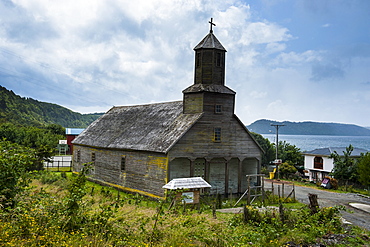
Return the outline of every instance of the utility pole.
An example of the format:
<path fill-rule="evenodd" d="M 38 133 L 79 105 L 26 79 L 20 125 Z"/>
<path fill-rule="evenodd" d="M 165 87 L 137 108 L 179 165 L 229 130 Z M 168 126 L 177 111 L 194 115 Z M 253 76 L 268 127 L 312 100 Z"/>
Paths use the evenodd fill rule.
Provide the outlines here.
<path fill-rule="evenodd" d="M 271 124 L 272 127 L 273 125 L 276 129 L 276 154 L 275 159 L 276 157 L 275 161 L 277 174 L 277 178 L 279 179 L 279 167 L 278 167 L 280 163 L 279 161 L 278 163 L 278 144 L 279 146 L 278 136 L 279 128 L 286 125 L 282 124 Z"/>

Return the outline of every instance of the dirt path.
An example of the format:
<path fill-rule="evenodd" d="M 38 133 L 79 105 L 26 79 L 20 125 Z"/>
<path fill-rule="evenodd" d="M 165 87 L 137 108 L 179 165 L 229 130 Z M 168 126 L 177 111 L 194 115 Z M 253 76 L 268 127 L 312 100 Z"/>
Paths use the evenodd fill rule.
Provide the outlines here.
<path fill-rule="evenodd" d="M 370 205 L 370 199 L 361 196 L 353 193 L 340 193 L 332 192 L 328 190 L 322 190 L 309 187 L 295 186 L 295 196 L 298 201 L 309 205 L 308 193 L 319 195 L 318 196 L 318 202 L 320 207 L 328 207 L 332 206 L 341 205 L 345 206 L 351 212 L 342 211 L 342 215 L 345 220 L 350 222 L 355 225 L 362 227 L 370 231 L 370 213 L 351 207 L 348 203 L 361 203 Z M 285 197 L 292 189 L 292 183 L 285 183 L 284 185 Z M 265 188 L 271 188 L 271 181 L 265 179 Z M 281 183 L 274 182 L 274 187 L 276 191 L 278 185 L 282 187 Z"/>

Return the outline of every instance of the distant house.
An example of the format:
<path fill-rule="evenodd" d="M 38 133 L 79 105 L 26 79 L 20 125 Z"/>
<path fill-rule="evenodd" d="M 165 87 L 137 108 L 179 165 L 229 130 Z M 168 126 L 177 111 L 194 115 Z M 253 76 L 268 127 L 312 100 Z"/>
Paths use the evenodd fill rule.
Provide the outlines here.
<path fill-rule="evenodd" d="M 91 178 L 103 183 L 121 188 L 128 191 L 136 192 L 155 197 L 163 197 L 165 193 L 164 185 L 175 178 L 202 177 L 212 186 L 208 191 L 212 194 L 244 193 L 247 187 L 246 175 L 260 173 L 260 169 L 262 150 L 245 126 L 234 113 L 235 103 L 235 92 L 225 86 L 225 60 L 226 50 L 211 31 L 195 48 L 195 71 L 194 84 L 183 90 L 183 100 L 179 101 L 141 105 L 114 107 L 93 123 L 74 140 L 74 171 L 80 171 L 83 163 L 92 162 L 95 167 Z"/>
<path fill-rule="evenodd" d="M 85 129 L 77 128 L 66 128 L 66 137 L 67 143 L 69 147 L 67 154 L 73 154 L 73 146 L 72 141 Z"/>
<path fill-rule="evenodd" d="M 325 148 L 317 149 L 303 153 L 304 159 L 305 170 L 308 171 L 309 181 L 320 182 L 326 175 L 327 177 L 334 167 L 333 159 L 329 157 L 332 153 L 336 152 L 340 155 L 344 155 L 342 154 L 347 151 L 345 147 L 329 147 Z M 361 153 L 365 153 L 369 151 L 364 149 L 354 148 L 350 156 L 356 158 L 360 157 Z"/>

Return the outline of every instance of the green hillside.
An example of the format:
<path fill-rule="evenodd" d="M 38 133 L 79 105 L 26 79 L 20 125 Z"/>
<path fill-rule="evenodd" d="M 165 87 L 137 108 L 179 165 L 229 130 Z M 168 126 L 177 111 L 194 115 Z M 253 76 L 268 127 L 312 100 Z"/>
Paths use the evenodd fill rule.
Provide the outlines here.
<path fill-rule="evenodd" d="M 104 113 L 84 114 L 74 112 L 64 107 L 51 103 L 41 102 L 31 98 L 25 98 L 15 94 L 13 91 L 8 90 L 4 87 L 0 86 L 0 123 L 9 123 L 26 126 L 37 126 L 39 127 L 51 124 L 58 124 L 64 127 L 73 128 L 85 128 L 92 122 Z"/>
<path fill-rule="evenodd" d="M 370 136 L 370 129 L 363 127 L 351 124 L 328 123 L 310 122 L 288 122 L 290 121 L 279 122 L 264 119 L 258 120 L 246 127 L 251 131 L 260 134 L 264 134 L 275 133 L 275 127 L 270 124 L 282 124 L 286 125 L 278 129 L 280 134 L 297 135 L 326 135 L 349 136 Z"/>

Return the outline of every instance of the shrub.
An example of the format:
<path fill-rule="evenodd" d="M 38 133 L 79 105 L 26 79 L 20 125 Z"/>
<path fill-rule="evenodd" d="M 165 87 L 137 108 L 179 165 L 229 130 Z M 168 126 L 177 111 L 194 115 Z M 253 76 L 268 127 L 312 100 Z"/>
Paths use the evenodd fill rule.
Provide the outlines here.
<path fill-rule="evenodd" d="M 294 175 L 297 171 L 297 170 L 294 166 L 287 163 L 282 163 L 279 167 L 279 171 L 282 177 L 289 178 L 289 177 Z"/>

